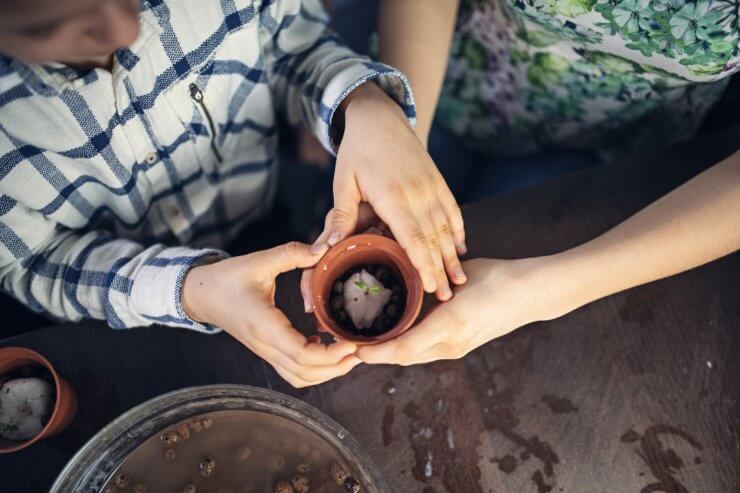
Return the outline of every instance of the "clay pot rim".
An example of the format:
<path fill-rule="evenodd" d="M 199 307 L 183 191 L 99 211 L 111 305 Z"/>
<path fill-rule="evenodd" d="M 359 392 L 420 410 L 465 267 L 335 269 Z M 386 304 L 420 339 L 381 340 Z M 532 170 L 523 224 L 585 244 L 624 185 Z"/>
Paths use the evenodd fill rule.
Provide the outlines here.
<path fill-rule="evenodd" d="M 319 326 L 338 338 L 362 345 L 378 344 L 394 338 L 403 333 L 411 327 L 421 311 L 424 294 L 419 274 L 401 247 L 395 240 L 382 235 L 371 233 L 363 233 L 350 236 L 331 247 L 317 264 L 315 268 L 326 270 L 327 263 L 334 261 L 347 251 L 359 245 L 365 248 L 374 248 L 382 251 L 388 255 L 402 273 L 401 280 L 406 291 L 406 309 L 400 318 L 399 322 L 408 317 L 407 323 L 398 323 L 388 331 L 372 336 L 364 336 L 350 333 L 343 330 L 331 317 L 328 308 L 324 306 L 323 310 L 319 310 L 317 296 L 313 296 L 313 312 Z M 315 293 L 318 286 L 318 277 L 315 273 L 311 291 Z M 403 276 L 404 268 L 411 278 L 408 282 Z M 411 295 L 413 291 L 417 292 L 416 296 Z M 408 284 L 415 284 L 415 291 L 413 286 Z"/>
<path fill-rule="evenodd" d="M 56 416 L 59 412 L 61 404 L 59 397 L 62 390 L 62 385 L 60 377 L 53 365 L 41 354 L 31 349 L 19 346 L 10 346 L 8 347 L 0 347 L 0 353 L 7 351 L 10 352 L 15 352 L 15 359 L 27 358 L 32 360 L 44 367 L 53 377 L 55 386 L 54 407 L 45 424 L 41 431 L 27 440 L 16 444 L 10 447 L 4 447 L 0 445 L 0 454 L 16 452 L 29 446 L 46 436 Z"/>

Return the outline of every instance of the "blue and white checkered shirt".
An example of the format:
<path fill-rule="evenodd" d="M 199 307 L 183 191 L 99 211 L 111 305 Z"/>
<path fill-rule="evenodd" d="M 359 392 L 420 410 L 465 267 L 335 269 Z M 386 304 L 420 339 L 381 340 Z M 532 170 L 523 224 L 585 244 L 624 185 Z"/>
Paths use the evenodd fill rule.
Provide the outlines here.
<path fill-rule="evenodd" d="M 413 122 L 413 99 L 406 78 L 396 70 L 352 53 L 326 26 L 327 18 L 318 0 L 142 0 L 140 16 L 141 34 L 131 47 L 115 51 L 113 70 L 80 71 L 63 65 L 39 66 L 0 57 L 0 279 L 4 289 L 32 308 L 63 319 L 104 318 L 114 329 L 159 323 L 210 332 L 216 330 L 187 319 L 180 304 L 181 284 L 189 267 L 212 256 L 224 255 L 219 248 L 246 223 L 270 208 L 275 183 L 278 140 L 276 118 L 280 112 L 292 123 L 304 123 L 333 153 L 336 149 L 330 131 L 333 114 L 344 98 L 358 85 L 373 79 L 399 103 Z"/>

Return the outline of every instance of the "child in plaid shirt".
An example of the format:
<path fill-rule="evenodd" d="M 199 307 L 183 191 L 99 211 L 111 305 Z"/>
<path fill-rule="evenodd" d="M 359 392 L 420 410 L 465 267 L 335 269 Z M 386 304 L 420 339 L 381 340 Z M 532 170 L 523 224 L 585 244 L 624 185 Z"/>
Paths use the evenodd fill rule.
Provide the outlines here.
<path fill-rule="evenodd" d="M 274 279 L 280 272 L 313 266 L 325 251 L 354 230 L 361 207 L 371 208 L 387 223 L 420 272 L 425 289 L 443 300 L 451 298 L 448 278 L 458 285 L 466 281 L 457 255 L 465 252 L 463 222 L 454 198 L 412 130 L 415 115 L 412 92 L 403 73 L 352 53 L 326 26 L 326 17 L 318 0 L 6 0 L 0 3 L 0 278 L 3 289 L 33 309 L 64 319 L 101 318 L 117 329 L 158 323 L 214 333 L 222 328 L 267 361 L 294 386 L 312 385 L 345 373 L 360 362 L 351 343 L 343 342 L 326 346 L 302 336 L 273 304 Z M 278 113 L 309 128 L 338 159 L 334 179 L 334 205 L 321 238 L 312 246 L 294 243 L 231 259 L 219 248 L 243 226 L 269 209 L 275 186 Z"/>

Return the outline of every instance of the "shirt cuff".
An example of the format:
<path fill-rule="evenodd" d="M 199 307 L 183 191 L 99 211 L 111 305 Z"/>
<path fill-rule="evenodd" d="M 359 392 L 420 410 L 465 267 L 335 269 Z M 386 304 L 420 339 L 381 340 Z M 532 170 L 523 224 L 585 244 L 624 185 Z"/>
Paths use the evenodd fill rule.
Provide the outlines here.
<path fill-rule="evenodd" d="M 159 324 L 178 327 L 182 327 L 209 334 L 220 332 L 220 328 L 207 324 L 197 322 L 189 318 L 183 310 L 181 297 L 182 287 L 185 277 L 190 268 L 200 265 L 214 262 L 229 257 L 225 252 L 214 249 L 206 249 L 196 250 L 185 247 L 175 247 L 162 250 L 157 256 L 146 261 L 138 270 L 131 291 L 131 303 L 134 310 L 143 317 Z"/>
<path fill-rule="evenodd" d="M 412 88 L 405 74 L 394 68 L 378 62 L 366 61 L 353 65 L 339 72 L 329 83 L 323 91 L 320 109 L 320 125 L 323 127 L 318 134 L 321 138 L 323 146 L 335 156 L 339 147 L 333 129 L 333 119 L 336 111 L 347 96 L 359 86 L 369 81 L 374 81 L 394 100 L 398 103 L 413 129 L 416 122 L 416 112 Z"/>

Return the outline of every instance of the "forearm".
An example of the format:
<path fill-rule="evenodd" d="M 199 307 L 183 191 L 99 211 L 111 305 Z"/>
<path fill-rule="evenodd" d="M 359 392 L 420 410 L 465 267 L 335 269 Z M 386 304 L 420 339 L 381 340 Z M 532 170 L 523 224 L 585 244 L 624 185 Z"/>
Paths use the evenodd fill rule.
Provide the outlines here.
<path fill-rule="evenodd" d="M 552 286 L 542 300 L 545 318 L 554 318 L 595 300 L 626 289 L 676 274 L 712 261 L 740 249 L 740 153 L 739 151 L 668 194 L 609 231 L 589 242 L 559 254 L 534 260 L 542 263 Z"/>
<path fill-rule="evenodd" d="M 118 329 L 149 325 L 156 323 L 186 327 L 204 331 L 213 331 L 187 320 L 181 310 L 179 296 L 182 280 L 190 266 L 196 264 L 200 259 L 222 254 L 214 250 L 195 250 L 184 247 L 166 248 L 162 245 L 154 245 L 148 248 L 132 241 L 116 238 L 102 232 L 77 233 L 72 231 L 57 231 L 21 260 L 11 261 L 6 257 L 0 270 L 0 279 L 3 289 L 36 311 L 42 311 L 61 319 L 76 321 L 85 318 L 105 319 L 111 327 Z"/>
<path fill-rule="evenodd" d="M 414 93 L 417 115 L 416 134 L 425 145 L 429 134 L 446 67 L 459 0 L 383 0 L 380 5 L 379 20 L 379 59 L 405 73 L 409 79 Z"/>
<path fill-rule="evenodd" d="M 740 249 L 740 152 L 737 152 L 597 238 L 572 249 L 554 255 L 508 260 L 492 258 L 477 258 L 464 262 L 468 282 L 456 290 L 454 298 L 433 310 L 405 334 L 384 343 L 358 348 L 357 354 L 364 362 L 374 364 L 387 363 L 407 365 L 462 357 L 483 344 L 533 322 L 554 319 L 602 297 L 699 266 Z"/>

